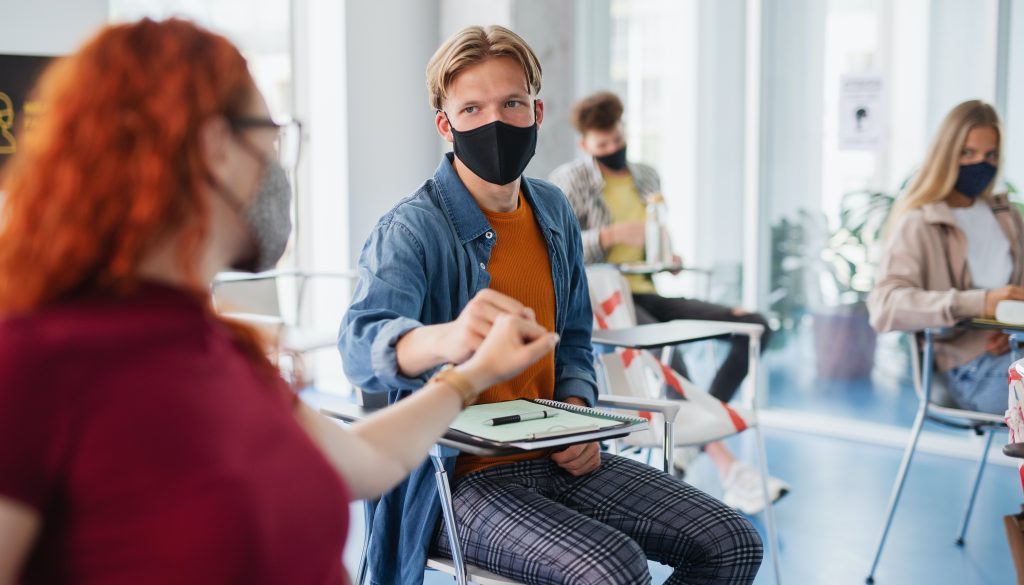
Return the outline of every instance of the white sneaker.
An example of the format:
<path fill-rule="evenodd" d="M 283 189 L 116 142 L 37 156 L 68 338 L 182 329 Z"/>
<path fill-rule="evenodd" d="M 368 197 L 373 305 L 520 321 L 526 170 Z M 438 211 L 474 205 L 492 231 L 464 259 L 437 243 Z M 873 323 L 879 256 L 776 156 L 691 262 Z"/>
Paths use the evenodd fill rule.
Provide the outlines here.
<path fill-rule="evenodd" d="M 754 515 L 762 511 L 765 507 L 761 476 L 758 470 L 744 462 L 736 461 L 730 468 L 726 477 L 723 481 L 724 495 L 722 501 L 731 507 L 748 515 Z M 768 481 L 768 491 L 771 502 L 774 503 L 790 491 L 790 486 L 781 479 L 769 476 Z"/>
<path fill-rule="evenodd" d="M 675 447 L 673 450 L 673 463 L 675 468 L 680 474 L 680 476 L 684 475 L 688 466 L 699 456 L 701 452 L 699 447 Z"/>

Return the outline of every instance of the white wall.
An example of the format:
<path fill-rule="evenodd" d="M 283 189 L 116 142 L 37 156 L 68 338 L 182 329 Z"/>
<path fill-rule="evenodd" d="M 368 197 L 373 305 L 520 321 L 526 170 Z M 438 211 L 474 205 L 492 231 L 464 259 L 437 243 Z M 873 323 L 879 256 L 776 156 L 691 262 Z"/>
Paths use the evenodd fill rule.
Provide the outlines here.
<path fill-rule="evenodd" d="M 822 146 L 824 30 L 826 3 L 815 0 L 778 0 L 764 3 L 762 27 L 763 41 L 761 123 L 762 144 L 761 155 L 761 185 L 769 224 L 784 215 L 790 215 L 801 207 L 810 210 L 820 209 Z"/>
<path fill-rule="evenodd" d="M 348 179 L 346 188 L 349 202 L 348 217 L 349 254 L 353 265 L 371 228 L 398 200 L 414 191 L 423 181 L 431 176 L 439 161 L 437 134 L 433 124 L 434 115 L 428 104 L 425 82 L 425 66 L 439 44 L 439 4 L 437 0 L 376 0 L 372 2 L 346 2 L 345 8 L 348 156 Z"/>
<path fill-rule="evenodd" d="M 928 103 L 930 94 L 928 84 L 929 68 L 920 65 L 928 62 L 929 42 L 929 27 L 922 24 L 930 21 L 930 0 L 904 0 L 888 4 L 891 26 L 887 35 L 892 57 L 887 78 L 890 97 L 888 160 L 884 161 L 887 169 L 881 188 L 894 191 L 920 164 L 933 129 L 928 127 L 928 108 L 921 105 Z M 920 22 L 921 26 L 901 26 L 900 23 Z"/>
<path fill-rule="evenodd" d="M 525 39 L 537 55 L 543 69 L 541 96 L 545 105 L 545 120 L 539 133 L 537 153 L 524 173 L 528 176 L 544 178 L 557 166 L 575 157 L 575 132 L 569 121 L 569 114 L 575 98 L 575 9 L 573 0 L 518 0 L 513 4 L 512 29 Z"/>
<path fill-rule="evenodd" d="M 742 229 L 742 217 L 744 178 L 743 172 L 745 59 L 746 41 L 744 0 L 701 0 L 698 9 L 698 36 L 696 186 L 696 251 L 693 261 L 701 267 L 742 263 L 744 233 Z"/>
<path fill-rule="evenodd" d="M 4 0 L 2 11 L 3 31 L 0 35 L 0 54 L 49 55 L 61 55 L 70 53 L 106 22 L 108 17 L 108 0 L 76 0 L 72 2 L 65 0 Z"/>
<path fill-rule="evenodd" d="M 1005 136 L 1004 177 L 1014 183 L 1018 189 L 1024 189 L 1024 2 L 1017 1 L 1011 4 L 1009 46 L 1009 50 L 1006 111 L 1002 112 L 1004 118 Z"/>
<path fill-rule="evenodd" d="M 512 28 L 513 14 L 513 0 L 440 0 L 439 39 L 438 44 L 456 32 L 468 26 L 479 25 L 479 26 L 498 25 Z"/>
<path fill-rule="evenodd" d="M 976 0 L 969 2 L 958 0 L 932 0 L 930 26 L 929 53 L 929 91 L 927 127 L 930 140 L 944 116 L 957 104 L 968 99 L 981 99 L 994 103 L 995 99 L 996 78 L 997 0 Z"/>

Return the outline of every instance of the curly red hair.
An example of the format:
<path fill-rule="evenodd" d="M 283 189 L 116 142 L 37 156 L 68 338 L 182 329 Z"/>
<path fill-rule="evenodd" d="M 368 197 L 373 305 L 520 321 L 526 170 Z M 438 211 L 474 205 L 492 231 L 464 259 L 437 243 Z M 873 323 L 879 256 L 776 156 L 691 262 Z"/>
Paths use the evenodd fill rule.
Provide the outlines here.
<path fill-rule="evenodd" d="M 201 157 L 198 131 L 204 121 L 214 116 L 240 114 L 253 96 L 254 86 L 245 59 L 227 39 L 184 20 L 172 19 L 158 22 L 148 19 L 133 23 L 106 27 L 74 54 L 50 65 L 34 91 L 46 110 L 5 168 L 2 187 L 6 194 L 0 231 L 0 312 L 7 314 L 30 311 L 83 295 L 124 293 L 136 287 L 140 261 L 162 237 L 182 229 L 179 260 L 190 287 L 209 308 L 208 283 L 201 282 L 196 269 L 209 211 L 202 194 L 209 175 Z M 245 350 L 265 360 L 255 332 L 229 323 Z"/>

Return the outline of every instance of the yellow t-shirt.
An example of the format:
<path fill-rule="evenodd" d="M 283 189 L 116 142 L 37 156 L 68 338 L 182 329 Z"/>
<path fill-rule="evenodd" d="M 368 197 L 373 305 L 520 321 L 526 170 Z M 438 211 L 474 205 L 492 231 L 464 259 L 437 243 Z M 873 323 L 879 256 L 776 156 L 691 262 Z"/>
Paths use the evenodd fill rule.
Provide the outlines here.
<path fill-rule="evenodd" d="M 620 175 L 605 175 L 604 197 L 611 216 L 611 222 L 615 223 L 646 220 L 646 206 L 638 191 L 631 175 L 627 173 Z M 640 247 L 621 244 L 614 244 L 606 253 L 606 262 L 613 264 L 641 262 L 645 260 L 645 250 Z M 625 275 L 633 293 L 655 293 L 656 290 L 650 277 L 645 275 Z"/>

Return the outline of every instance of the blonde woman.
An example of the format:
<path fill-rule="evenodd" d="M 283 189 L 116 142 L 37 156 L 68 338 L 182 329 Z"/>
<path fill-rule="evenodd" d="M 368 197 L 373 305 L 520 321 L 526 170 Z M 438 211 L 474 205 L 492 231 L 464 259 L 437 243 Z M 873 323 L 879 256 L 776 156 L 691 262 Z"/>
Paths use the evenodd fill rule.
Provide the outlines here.
<path fill-rule="evenodd" d="M 1000 168 L 1002 129 L 998 114 L 992 106 L 976 99 L 957 105 L 944 119 L 920 170 L 894 209 L 888 224 L 887 241 L 877 284 L 868 301 L 872 325 L 879 331 L 901 330 L 912 331 L 926 328 L 952 326 L 960 319 L 993 316 L 997 302 L 1008 299 L 1024 300 L 1024 222 L 1015 207 L 1009 204 L 1005 194 L 994 193 Z M 1011 360 L 1007 337 L 1003 333 L 958 328 L 936 343 L 936 363 L 948 380 L 951 393 L 961 407 L 998 414 L 1005 411 L 1007 370 Z"/>

